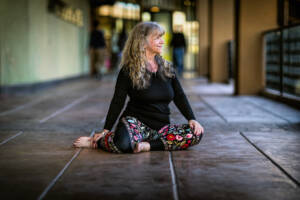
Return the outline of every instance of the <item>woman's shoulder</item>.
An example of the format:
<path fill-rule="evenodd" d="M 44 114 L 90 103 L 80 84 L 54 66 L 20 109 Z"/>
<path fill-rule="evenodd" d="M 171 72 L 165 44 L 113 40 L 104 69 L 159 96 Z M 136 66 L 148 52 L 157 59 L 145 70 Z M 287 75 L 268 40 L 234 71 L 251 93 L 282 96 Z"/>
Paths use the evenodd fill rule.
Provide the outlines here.
<path fill-rule="evenodd" d="M 129 70 L 125 67 L 121 67 L 119 70 L 118 77 L 123 80 L 125 81 L 126 79 L 128 81 L 132 79 L 130 79 Z"/>
<path fill-rule="evenodd" d="M 123 66 L 122 65 L 119 71 L 120 74 L 123 75 L 129 76 L 129 69 L 127 67 Z"/>

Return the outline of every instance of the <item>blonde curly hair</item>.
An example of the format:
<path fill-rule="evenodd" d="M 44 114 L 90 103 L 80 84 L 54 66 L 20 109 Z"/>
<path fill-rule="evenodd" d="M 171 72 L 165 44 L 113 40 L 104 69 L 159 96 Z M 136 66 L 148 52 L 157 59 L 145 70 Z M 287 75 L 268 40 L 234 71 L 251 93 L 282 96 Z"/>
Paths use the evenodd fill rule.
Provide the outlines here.
<path fill-rule="evenodd" d="M 144 89 L 148 87 L 150 83 L 151 73 L 146 70 L 147 63 L 145 45 L 147 42 L 148 37 L 152 34 L 163 36 L 165 32 L 163 28 L 159 24 L 155 22 L 141 22 L 134 27 L 129 36 L 125 44 L 124 49 L 122 55 L 122 59 L 120 64 L 122 68 L 129 72 L 129 75 L 132 81 L 133 87 L 139 89 Z M 163 59 L 161 55 L 158 54 L 154 57 L 158 65 L 158 69 L 157 74 L 164 80 L 166 80 L 166 77 L 173 78 L 175 75 L 174 69 L 171 63 Z"/>

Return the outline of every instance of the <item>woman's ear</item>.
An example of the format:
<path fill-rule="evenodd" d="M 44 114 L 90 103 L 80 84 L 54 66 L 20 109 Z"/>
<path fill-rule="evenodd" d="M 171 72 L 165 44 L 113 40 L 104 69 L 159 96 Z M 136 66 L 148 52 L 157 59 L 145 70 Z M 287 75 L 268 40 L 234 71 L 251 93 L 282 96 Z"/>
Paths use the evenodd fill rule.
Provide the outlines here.
<path fill-rule="evenodd" d="M 147 48 L 149 44 L 148 45 L 148 41 L 147 38 L 143 44 L 144 49 L 148 49 Z"/>
<path fill-rule="evenodd" d="M 152 36 L 150 35 L 146 36 L 146 37 L 144 41 L 144 44 L 145 48 L 149 46 L 149 39 L 151 38 L 148 38 Z"/>

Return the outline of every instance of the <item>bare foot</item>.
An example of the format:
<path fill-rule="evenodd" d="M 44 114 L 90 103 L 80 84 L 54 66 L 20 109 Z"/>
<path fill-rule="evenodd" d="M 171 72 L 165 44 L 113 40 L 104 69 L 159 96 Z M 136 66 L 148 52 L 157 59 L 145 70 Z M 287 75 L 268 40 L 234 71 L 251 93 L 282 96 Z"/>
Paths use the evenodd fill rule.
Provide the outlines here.
<path fill-rule="evenodd" d="M 90 137 L 83 136 L 81 137 L 80 137 L 76 140 L 75 141 L 73 144 L 74 147 L 79 147 L 88 148 L 92 148 L 92 138 Z"/>
<path fill-rule="evenodd" d="M 150 151 L 150 144 L 147 142 L 139 142 L 141 143 L 137 143 L 134 149 L 134 153 L 145 152 Z"/>

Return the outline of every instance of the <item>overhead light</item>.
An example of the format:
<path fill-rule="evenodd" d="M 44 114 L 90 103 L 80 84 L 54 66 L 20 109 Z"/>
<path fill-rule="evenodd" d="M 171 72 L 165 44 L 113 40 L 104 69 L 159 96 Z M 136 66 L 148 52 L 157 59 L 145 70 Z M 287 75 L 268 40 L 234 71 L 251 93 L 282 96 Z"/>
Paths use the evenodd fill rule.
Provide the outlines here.
<path fill-rule="evenodd" d="M 99 15 L 104 16 L 109 16 L 111 12 L 112 8 L 112 6 L 106 5 L 99 7 L 98 10 Z"/>
<path fill-rule="evenodd" d="M 151 21 L 151 14 L 148 12 L 143 12 L 142 15 L 142 21 Z"/>
<path fill-rule="evenodd" d="M 159 7 L 155 6 L 154 6 L 150 8 L 150 11 L 153 12 L 159 12 L 160 11 Z"/>
<path fill-rule="evenodd" d="M 186 24 L 186 14 L 183 12 L 179 11 L 175 11 L 174 13 L 173 11 L 172 27 L 174 32 L 180 32 L 184 31 L 182 29 L 185 24 Z"/>

